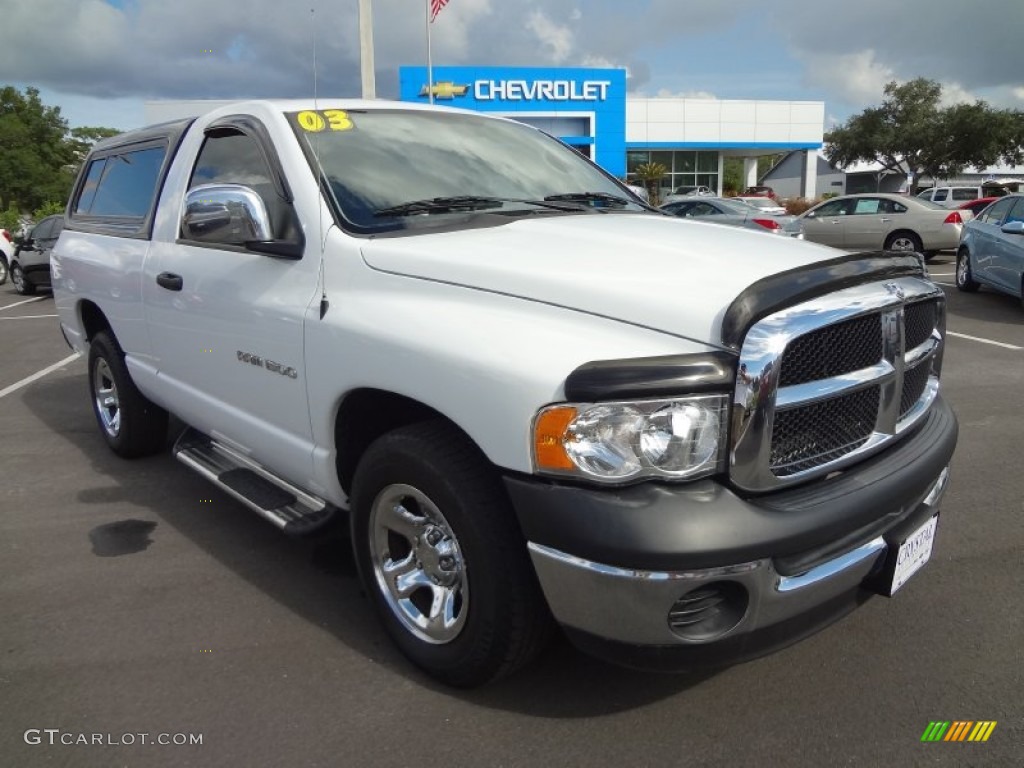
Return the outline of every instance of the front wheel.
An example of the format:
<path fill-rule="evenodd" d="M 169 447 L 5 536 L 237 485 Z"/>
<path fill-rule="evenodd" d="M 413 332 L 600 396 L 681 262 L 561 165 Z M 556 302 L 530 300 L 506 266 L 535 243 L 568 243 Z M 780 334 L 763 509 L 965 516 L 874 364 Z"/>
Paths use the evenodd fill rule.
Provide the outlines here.
<path fill-rule="evenodd" d="M 974 292 L 978 290 L 979 284 L 974 280 L 970 264 L 969 252 L 967 248 L 961 248 L 958 253 L 957 257 L 956 274 L 955 279 L 958 289 L 965 292 Z"/>
<path fill-rule="evenodd" d="M 167 431 L 168 415 L 166 411 L 147 400 L 138 390 L 131 378 L 124 359 L 124 355 L 113 336 L 106 332 L 99 332 L 90 341 L 88 370 L 90 391 L 94 413 L 103 436 L 110 448 L 117 454 L 125 458 L 134 458 L 158 453 L 164 446 Z"/>
<path fill-rule="evenodd" d="M 10 274 L 12 282 L 16 291 L 20 295 L 33 295 L 35 292 L 35 286 L 25 278 L 24 273 L 19 264 L 16 263 L 10 266 Z"/>
<path fill-rule="evenodd" d="M 0 254 L 0 285 L 5 284 L 8 278 L 8 263 L 6 257 L 2 254 Z"/>
<path fill-rule="evenodd" d="M 889 251 L 904 252 L 921 252 L 923 249 L 922 241 L 915 233 L 903 231 L 891 234 L 886 240 L 884 245 L 884 249 Z"/>
<path fill-rule="evenodd" d="M 511 505 L 495 472 L 476 447 L 459 430 L 440 420 L 402 427 L 377 439 L 361 459 L 354 479 L 352 497 L 352 538 L 359 570 L 368 594 L 393 641 L 413 663 L 443 683 L 461 687 L 474 687 L 508 674 L 528 662 L 543 647 L 551 622 Z"/>

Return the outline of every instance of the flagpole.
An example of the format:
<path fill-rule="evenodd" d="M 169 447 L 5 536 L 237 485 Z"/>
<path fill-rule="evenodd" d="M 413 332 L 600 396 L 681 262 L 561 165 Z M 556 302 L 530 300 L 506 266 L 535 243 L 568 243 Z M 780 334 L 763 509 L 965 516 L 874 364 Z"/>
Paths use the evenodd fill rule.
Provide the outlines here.
<path fill-rule="evenodd" d="M 425 0 L 425 16 L 426 28 L 427 50 L 428 88 L 428 99 L 430 104 L 434 104 L 433 85 L 432 61 L 430 21 L 431 0 Z"/>
<path fill-rule="evenodd" d="M 361 73 L 362 99 L 375 99 L 375 75 L 373 41 L 372 0 L 358 0 L 359 14 L 360 66 Z"/>

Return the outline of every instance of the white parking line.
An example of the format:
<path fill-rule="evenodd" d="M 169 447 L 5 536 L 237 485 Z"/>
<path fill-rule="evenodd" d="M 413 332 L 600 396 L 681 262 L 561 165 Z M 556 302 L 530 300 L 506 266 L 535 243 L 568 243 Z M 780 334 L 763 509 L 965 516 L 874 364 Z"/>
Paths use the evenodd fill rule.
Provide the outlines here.
<path fill-rule="evenodd" d="M 6 306 L 0 307 L 0 311 L 2 311 L 33 302 L 42 300 L 49 297 L 45 296 L 41 296 L 23 300 Z"/>
<path fill-rule="evenodd" d="M 955 276 L 955 272 L 947 273 L 929 272 L 929 276 L 932 277 L 940 276 L 943 277 L 951 277 Z"/>
<path fill-rule="evenodd" d="M 0 322 L 4 321 L 19 320 L 31 319 L 44 318 L 55 318 L 60 316 L 57 314 L 46 314 L 42 315 L 17 316 L 11 317 L 0 317 Z"/>
<path fill-rule="evenodd" d="M 57 370 L 80 357 L 78 352 L 68 356 L 68 357 L 21 380 L 1 390 L 0 391 L 0 399 Z"/>
<path fill-rule="evenodd" d="M 1024 350 L 1024 347 L 974 336 L 955 332 L 947 330 L 947 335 L 970 340 L 1018 351 Z"/>

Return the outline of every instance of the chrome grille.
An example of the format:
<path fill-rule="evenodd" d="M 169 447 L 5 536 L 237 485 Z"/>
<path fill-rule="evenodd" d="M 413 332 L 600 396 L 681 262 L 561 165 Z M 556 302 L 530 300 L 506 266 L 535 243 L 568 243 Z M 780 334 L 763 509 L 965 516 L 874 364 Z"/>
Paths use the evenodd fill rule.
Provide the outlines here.
<path fill-rule="evenodd" d="M 864 368 L 878 361 L 882 354 L 882 328 L 876 316 L 866 316 L 818 329 L 795 339 L 788 347 L 781 366 L 779 386 L 788 386 L 832 377 Z"/>
<path fill-rule="evenodd" d="M 930 373 L 930 367 L 926 361 L 906 371 L 904 375 L 899 414 L 901 418 L 914 406 L 924 393 Z"/>
<path fill-rule="evenodd" d="M 832 399 L 820 401 L 801 408 L 794 408 L 776 413 L 771 444 L 770 468 L 776 476 L 784 477 L 811 469 L 839 458 L 862 445 L 869 439 L 875 424 L 881 388 L 875 386 Z"/>
<path fill-rule="evenodd" d="M 740 487 L 754 491 L 771 490 L 842 468 L 886 446 L 925 414 L 937 394 L 944 335 L 944 298 L 939 287 L 922 278 L 906 277 L 856 286 L 782 310 L 755 323 L 748 331 L 741 352 L 735 403 L 742 407 L 738 430 L 730 436 L 732 480 Z"/>
<path fill-rule="evenodd" d="M 936 314 L 937 310 L 935 301 L 926 301 L 909 305 L 905 309 L 905 334 L 906 340 L 905 345 L 906 349 L 913 349 L 923 343 L 931 336 L 936 324 Z"/>

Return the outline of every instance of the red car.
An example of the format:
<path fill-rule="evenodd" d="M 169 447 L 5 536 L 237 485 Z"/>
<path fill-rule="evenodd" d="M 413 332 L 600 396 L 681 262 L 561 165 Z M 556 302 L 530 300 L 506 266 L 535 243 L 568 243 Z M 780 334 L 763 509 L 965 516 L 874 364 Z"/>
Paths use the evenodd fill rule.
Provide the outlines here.
<path fill-rule="evenodd" d="M 760 185 L 758 186 L 751 186 L 747 188 L 743 195 L 748 196 L 767 197 L 773 199 L 776 197 L 772 187 Z"/>
<path fill-rule="evenodd" d="M 1000 197 L 983 197 L 969 201 L 957 206 L 957 210 L 970 210 L 975 217 L 990 204 Z"/>

